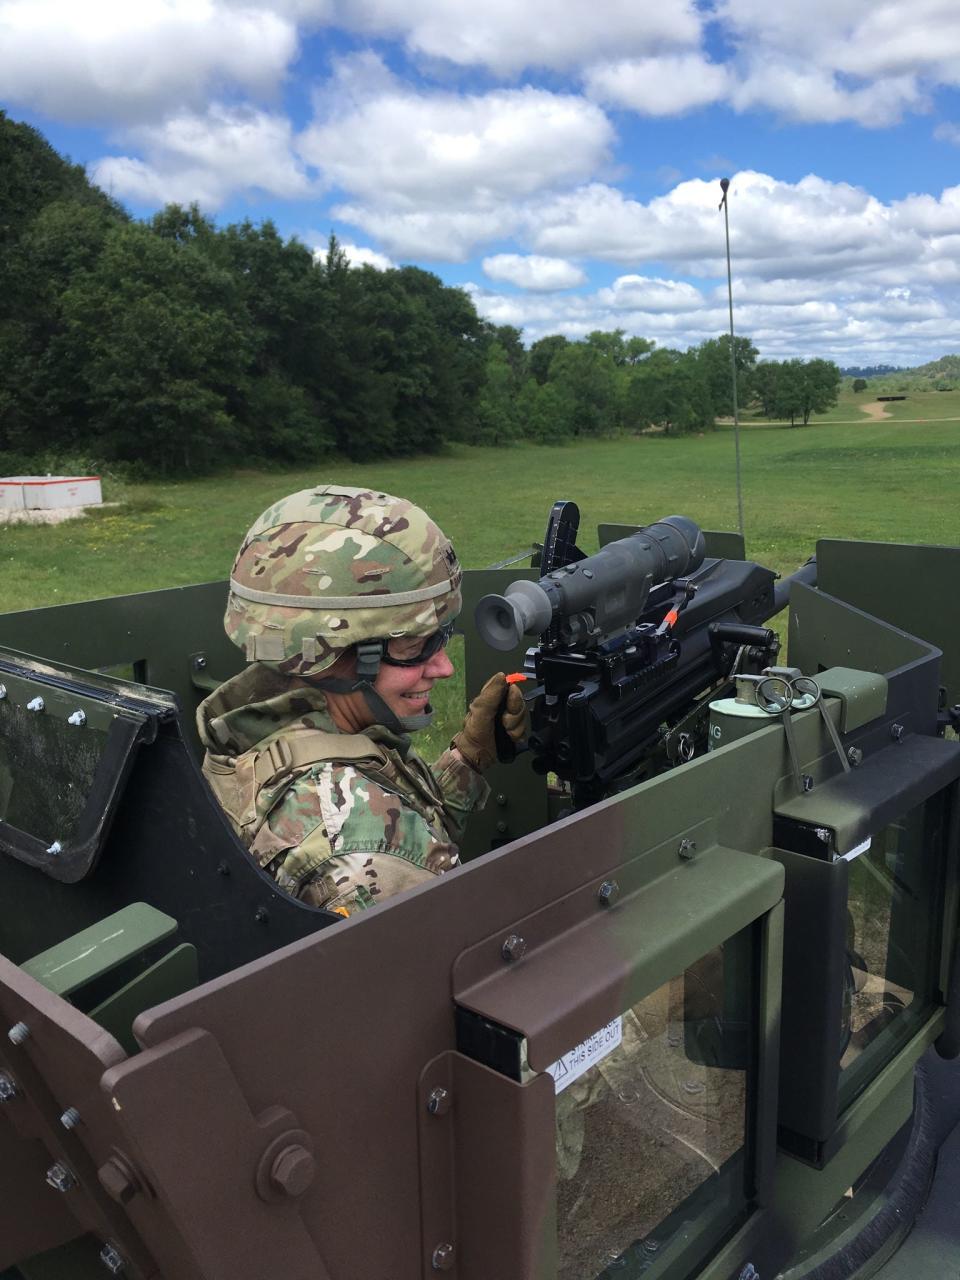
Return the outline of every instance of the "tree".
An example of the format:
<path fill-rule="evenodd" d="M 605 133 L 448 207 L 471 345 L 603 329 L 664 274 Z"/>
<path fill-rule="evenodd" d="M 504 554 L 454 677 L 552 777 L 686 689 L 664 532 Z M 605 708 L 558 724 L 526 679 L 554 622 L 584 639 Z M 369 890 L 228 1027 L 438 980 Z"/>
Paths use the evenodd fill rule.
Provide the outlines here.
<path fill-rule="evenodd" d="M 678 434 L 703 429 L 713 423 L 712 405 L 697 353 L 692 351 L 683 353 L 666 348 L 655 351 L 633 371 L 628 388 L 626 407 L 627 421 L 635 427 L 661 426 L 666 434 Z"/>
<path fill-rule="evenodd" d="M 484 383 L 479 395 L 477 407 L 478 442 L 497 445 L 516 438 L 520 431 L 520 424 L 514 375 L 508 355 L 499 342 L 492 342 L 487 351 Z"/>
<path fill-rule="evenodd" d="M 552 364 L 555 357 L 569 345 L 568 339 L 564 335 L 554 334 L 540 339 L 532 344 L 528 356 L 528 369 L 539 385 L 543 385 L 548 381 Z"/>
<path fill-rule="evenodd" d="M 812 412 L 823 412 L 837 402 L 841 380 L 840 370 L 833 362 L 817 359 L 804 362 L 798 358 L 781 362 L 763 362 L 757 366 L 754 383 L 765 416 L 772 418 L 789 418 L 793 427 L 798 417 L 807 425 Z"/>
<path fill-rule="evenodd" d="M 733 416 L 733 394 L 729 335 L 724 335 L 716 339 L 707 340 L 695 349 L 715 416 Z M 748 403 L 753 395 L 753 375 L 759 353 L 749 338 L 738 335 L 734 340 L 737 380 L 737 399 L 740 407 Z"/>
<path fill-rule="evenodd" d="M 822 413 L 837 403 L 842 380 L 839 367 L 833 362 L 818 358 L 810 360 L 803 364 L 800 385 L 800 409 L 804 425 L 808 425 L 811 413 Z"/>
<path fill-rule="evenodd" d="M 69 355 L 83 370 L 87 399 L 96 427 L 88 439 L 104 456 L 143 461 L 162 472 L 202 470 L 243 457 L 246 443 L 227 407 L 227 396 L 245 377 L 249 353 L 249 334 L 231 277 L 211 262 L 193 243 L 161 238 L 148 227 L 135 224 L 111 229 L 94 269 L 76 276 L 62 298 L 67 331 L 63 342 Z"/>
<path fill-rule="evenodd" d="M 855 378 L 853 384 L 853 393 L 859 393 L 867 389 L 867 381 L 862 378 Z"/>
<path fill-rule="evenodd" d="M 563 388 L 554 381 L 541 385 L 532 377 L 523 384 L 517 399 L 517 414 L 521 432 L 525 437 L 541 443 L 560 443 L 570 439 L 574 434 L 575 404 Z"/>
<path fill-rule="evenodd" d="M 550 384 L 555 384 L 569 404 L 572 428 L 574 436 L 599 434 L 619 426 L 619 402 L 617 368 L 607 356 L 595 346 L 582 343 L 568 343 L 554 358 L 550 366 Z"/>

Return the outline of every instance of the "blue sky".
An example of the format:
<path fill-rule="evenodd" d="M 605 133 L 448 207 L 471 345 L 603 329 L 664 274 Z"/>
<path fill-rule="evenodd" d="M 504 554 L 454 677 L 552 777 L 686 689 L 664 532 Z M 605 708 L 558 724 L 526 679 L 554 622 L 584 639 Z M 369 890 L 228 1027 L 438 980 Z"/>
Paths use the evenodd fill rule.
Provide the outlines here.
<path fill-rule="evenodd" d="M 730 175 L 736 322 L 767 357 L 826 356 L 842 364 L 917 363 L 960 349 L 960 6 L 951 0 L 719 0 L 526 0 L 487 0 L 482 7 L 459 0 L 137 0 L 0 0 L 0 101 L 12 118 L 33 123 L 139 217 L 170 201 L 196 201 L 220 222 L 272 218 L 283 232 L 320 248 L 333 229 L 357 263 L 422 265 L 470 291 L 483 315 L 523 328 L 526 338 L 619 327 L 669 346 L 686 347 L 725 330 L 726 304 L 718 178 Z"/>

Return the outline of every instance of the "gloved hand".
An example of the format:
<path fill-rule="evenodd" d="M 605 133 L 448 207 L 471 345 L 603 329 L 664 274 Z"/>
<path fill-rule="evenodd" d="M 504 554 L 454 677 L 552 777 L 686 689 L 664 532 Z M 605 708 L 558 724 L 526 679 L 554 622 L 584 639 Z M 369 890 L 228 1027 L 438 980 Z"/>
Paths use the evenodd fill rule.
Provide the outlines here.
<path fill-rule="evenodd" d="M 469 706 L 462 729 L 454 738 L 451 744 L 476 771 L 483 772 L 496 760 L 495 725 L 498 715 L 508 736 L 516 743 L 521 742 L 529 733 L 529 714 L 521 693 L 516 684 L 507 685 L 505 673 L 498 672 L 487 681 Z"/>

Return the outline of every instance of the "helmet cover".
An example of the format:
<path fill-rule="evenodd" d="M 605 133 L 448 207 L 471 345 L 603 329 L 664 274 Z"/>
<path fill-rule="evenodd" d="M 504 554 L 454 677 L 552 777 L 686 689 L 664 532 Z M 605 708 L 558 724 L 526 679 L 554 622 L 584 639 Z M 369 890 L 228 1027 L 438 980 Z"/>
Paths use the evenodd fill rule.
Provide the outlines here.
<path fill-rule="evenodd" d="M 252 660 L 266 663 L 285 674 L 309 677 L 328 669 L 348 647 L 370 639 L 429 635 L 456 617 L 461 608 L 461 569 L 452 545 L 435 523 L 415 504 L 378 491 L 338 485 L 324 485 L 291 494 L 270 506 L 251 526 L 234 561 L 224 625 L 227 635 Z"/>

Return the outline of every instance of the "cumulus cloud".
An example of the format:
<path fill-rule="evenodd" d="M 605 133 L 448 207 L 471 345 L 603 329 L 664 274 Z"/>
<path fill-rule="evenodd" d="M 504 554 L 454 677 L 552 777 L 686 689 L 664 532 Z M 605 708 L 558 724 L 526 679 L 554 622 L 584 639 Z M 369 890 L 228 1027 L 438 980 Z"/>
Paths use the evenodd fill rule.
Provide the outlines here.
<path fill-rule="evenodd" d="M 491 204 L 498 199 L 523 197 L 548 186 L 571 183 L 590 175 L 608 157 L 614 138 L 612 127 L 601 109 L 577 96 L 527 87 L 465 96 L 442 92 L 416 93 L 399 85 L 350 103 L 346 109 L 315 120 L 298 139 L 303 157 L 322 169 L 332 183 L 355 195 L 406 208 L 421 206 L 459 208 Z"/>
<path fill-rule="evenodd" d="M 351 267 L 370 266 L 378 270 L 384 271 L 392 268 L 396 265 L 388 256 L 368 246 L 359 246 L 350 242 L 338 242 L 340 250 L 344 253 Z M 325 262 L 327 257 L 327 248 L 318 246 L 314 250 L 314 257 L 317 261 Z"/>
<path fill-rule="evenodd" d="M 563 259 L 534 255 L 498 254 L 484 259 L 482 265 L 485 275 L 492 280 L 513 284 L 520 288 L 532 291 L 552 291 L 568 289 L 585 283 L 587 279 L 586 273 L 578 266 Z"/>
<path fill-rule="evenodd" d="M 317 188 L 294 153 L 292 128 L 286 117 L 248 108 L 232 108 L 214 105 L 204 114 L 180 113 L 161 124 L 140 126 L 125 135 L 147 159 L 124 155 L 104 157 L 91 166 L 91 179 L 116 197 L 143 203 L 197 202 L 206 208 L 215 209 L 234 193 L 257 189 L 283 198 L 304 197 Z"/>
<path fill-rule="evenodd" d="M 134 5 L 121 0 L 43 0 L 0 0 L 0 81 L 5 99 L 71 121 L 120 121 L 157 119 L 173 102 L 195 106 L 204 102 L 211 87 L 227 84 L 258 95 L 272 92 L 298 49 L 296 25 L 266 5 L 237 6 L 221 0 L 140 0 Z"/>
<path fill-rule="evenodd" d="M 844 363 L 883 362 L 910 364 L 930 358 L 931 351 L 950 350 L 960 338 L 960 323 L 941 299 L 925 290 L 896 289 L 885 291 L 855 284 L 811 299 L 803 281 L 783 281 L 776 296 L 765 296 L 766 283 L 742 278 L 737 282 L 737 331 L 750 336 L 765 359 L 818 356 Z M 506 295 L 472 284 L 467 287 L 479 312 L 494 323 L 522 327 L 527 342 L 558 331 L 575 340 L 596 329 L 619 329 L 654 340 L 658 346 L 684 349 L 724 333 L 727 325 L 726 297 L 718 291 L 701 295 L 701 305 L 686 308 L 673 305 L 678 298 L 693 302 L 697 291 L 687 282 L 633 276 L 618 278 L 611 287 L 569 297 Z"/>
<path fill-rule="evenodd" d="M 648 116 L 673 116 L 724 99 L 730 88 L 730 72 L 728 68 L 711 62 L 697 51 L 637 59 L 622 59 L 614 62 L 595 64 L 588 68 L 584 76 L 585 90 L 590 97 L 609 105 L 624 107 Z"/>
<path fill-rule="evenodd" d="M 889 265 L 901 269 L 943 252 L 934 237 L 960 233 L 960 198 L 955 187 L 939 196 L 914 196 L 887 205 L 863 189 L 810 175 L 791 185 L 764 174 L 746 171 L 735 175 L 731 189 L 731 242 L 737 267 L 763 279 L 793 274 L 847 276 Z M 718 215 L 718 183 L 691 179 L 645 205 L 604 184 L 592 184 L 543 202 L 526 212 L 532 247 L 540 252 L 632 263 L 663 261 L 681 265 L 688 274 L 718 276 L 723 270 L 722 221 Z"/>
<path fill-rule="evenodd" d="M 454 0 L 340 0 L 336 10 L 336 22 L 355 31 L 403 38 L 409 51 L 467 66 L 481 66 L 505 77 L 527 68 L 570 69 L 607 55 L 642 55 L 664 48 L 697 44 L 703 20 L 693 0 L 662 0 L 656 5 L 637 4 L 635 0 L 603 0 L 589 5 L 580 0 L 487 0 L 481 5 L 465 5 Z"/>

